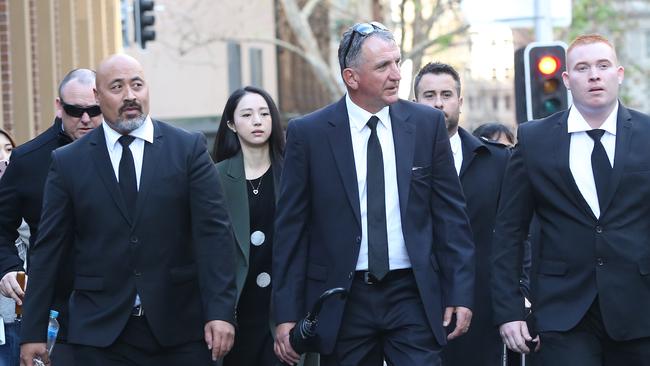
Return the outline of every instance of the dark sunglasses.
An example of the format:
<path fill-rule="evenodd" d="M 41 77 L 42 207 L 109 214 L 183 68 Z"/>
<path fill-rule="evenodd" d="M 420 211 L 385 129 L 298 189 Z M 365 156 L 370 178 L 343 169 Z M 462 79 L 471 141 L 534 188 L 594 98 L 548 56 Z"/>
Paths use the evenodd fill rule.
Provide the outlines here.
<path fill-rule="evenodd" d="M 100 107 L 97 105 L 86 107 L 82 107 L 65 103 L 63 100 L 60 100 L 65 113 L 72 117 L 78 118 L 82 117 L 84 113 L 88 113 L 89 117 L 94 117 L 100 115 L 101 113 Z"/>
<path fill-rule="evenodd" d="M 378 30 L 384 31 L 388 31 L 388 28 L 379 22 L 374 21 L 369 23 L 358 23 L 353 26 L 353 33 L 348 42 L 345 49 L 343 60 L 343 69 L 347 68 L 346 59 L 355 36 L 357 33 L 364 37 Z"/>

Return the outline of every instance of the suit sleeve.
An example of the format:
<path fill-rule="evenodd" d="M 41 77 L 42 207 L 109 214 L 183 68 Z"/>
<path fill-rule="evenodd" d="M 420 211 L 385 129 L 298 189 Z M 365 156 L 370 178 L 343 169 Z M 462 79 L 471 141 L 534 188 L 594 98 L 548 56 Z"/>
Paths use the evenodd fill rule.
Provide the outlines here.
<path fill-rule="evenodd" d="M 233 248 L 234 240 L 221 186 L 217 171 L 208 153 L 205 137 L 197 134 L 192 154 L 189 169 L 189 183 L 192 236 L 192 244 L 196 258 L 199 276 L 199 283 L 204 313 L 205 321 L 221 320 L 235 324 L 235 313 L 236 291 Z"/>
<path fill-rule="evenodd" d="M 456 306 L 473 307 L 473 300 L 475 273 L 474 245 L 466 209 L 465 201 L 459 179 L 455 169 L 449 141 L 442 113 L 438 113 L 435 125 L 435 142 L 432 171 L 433 176 L 432 205 L 431 209 L 435 225 L 443 225 L 443 230 L 445 237 L 436 244 L 434 249 L 438 258 L 443 277 L 442 285 L 444 306 Z"/>
<path fill-rule="evenodd" d="M 4 175 L 0 181 L 0 278 L 8 272 L 15 271 L 22 271 L 24 262 L 19 257 L 15 242 L 19 235 L 18 230 L 21 224 L 22 215 L 21 210 L 22 205 L 17 188 L 20 183 L 21 173 L 20 174 L 21 162 L 9 164 Z"/>
<path fill-rule="evenodd" d="M 309 218 L 310 204 L 308 152 L 307 146 L 301 135 L 297 123 L 292 123 L 288 126 L 284 166 L 280 186 L 280 194 L 276 214 L 273 254 L 273 272 L 274 276 L 273 301 L 274 316 L 277 324 L 298 320 L 304 314 L 304 306 L 305 284 L 307 261 L 307 240 L 306 229 Z"/>
<path fill-rule="evenodd" d="M 518 133 L 519 142 L 515 148 L 509 162 L 502 188 L 496 222 L 492 256 L 492 276 L 491 280 L 493 309 L 495 324 L 499 325 L 506 322 L 524 319 L 524 301 L 519 282 L 522 269 L 521 253 L 529 232 L 529 225 L 533 212 L 533 200 L 530 182 L 527 172 L 525 155 L 526 131 L 525 126 L 521 126 Z"/>
<path fill-rule="evenodd" d="M 74 214 L 70 195 L 66 188 L 62 171 L 55 152 L 52 152 L 52 161 L 45 185 L 43 205 L 38 238 L 30 249 L 30 261 L 28 270 L 29 278 L 24 304 L 24 315 L 21 332 L 21 343 L 36 342 L 45 342 L 48 319 L 50 307 L 53 304 L 57 278 L 63 259 L 63 255 L 71 245 L 71 235 L 68 235 L 74 226 Z"/>

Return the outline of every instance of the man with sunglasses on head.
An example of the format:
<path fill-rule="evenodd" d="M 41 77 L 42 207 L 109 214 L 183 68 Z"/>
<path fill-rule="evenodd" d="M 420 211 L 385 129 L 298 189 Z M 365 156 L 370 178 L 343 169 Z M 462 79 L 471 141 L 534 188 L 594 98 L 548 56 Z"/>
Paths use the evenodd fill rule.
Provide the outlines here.
<path fill-rule="evenodd" d="M 0 294 L 15 300 L 21 306 L 24 294 L 16 279 L 17 272 L 25 270 L 24 260 L 19 257 L 15 242 L 22 219 L 28 223 L 31 235 L 30 244 L 34 243 L 37 237 L 45 182 L 49 169 L 52 151 L 82 137 L 101 123 L 101 112 L 95 100 L 93 89 L 95 85 L 95 71 L 87 69 L 76 69 L 69 72 L 59 84 L 58 95 L 55 101 L 56 115 L 53 125 L 34 139 L 16 148 L 11 157 L 11 162 L 0 184 L 0 273 L 3 277 L 0 281 Z M 53 308 L 59 311 L 59 320 L 61 328 L 53 355 L 54 362 L 64 365 L 72 365 L 73 361 L 68 347 L 65 343 L 67 328 L 67 300 L 70 290 L 70 282 L 69 273 L 61 271 L 57 283 L 56 298 Z"/>
<path fill-rule="evenodd" d="M 398 99 L 400 53 L 392 34 L 383 25 L 374 22 L 357 24 L 344 33 L 338 51 L 341 74 L 348 93 L 339 101 L 311 114 L 293 120 L 288 126 L 285 162 L 278 202 L 273 265 L 274 279 L 274 314 L 277 325 L 275 352 L 286 363 L 293 364 L 299 360 L 289 341 L 289 331 L 326 289 L 341 287 L 349 292 L 344 300 L 331 299 L 321 312 L 314 340 L 323 366 L 340 365 L 381 366 L 385 360 L 390 365 L 440 365 L 440 351 L 445 342 L 466 333 L 470 326 L 474 276 L 474 248 L 463 196 L 452 156 L 443 113 L 436 109 Z M 448 336 L 443 328 L 447 326 L 456 327 Z M 434 237 L 434 227 L 446 234 Z M 451 325 L 453 313 L 457 320 Z"/>

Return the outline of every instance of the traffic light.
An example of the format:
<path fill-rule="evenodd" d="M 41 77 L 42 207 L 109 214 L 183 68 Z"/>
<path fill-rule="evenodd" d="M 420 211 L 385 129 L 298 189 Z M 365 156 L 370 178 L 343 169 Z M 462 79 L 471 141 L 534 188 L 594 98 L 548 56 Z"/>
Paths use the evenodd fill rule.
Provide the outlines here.
<path fill-rule="evenodd" d="M 146 48 L 146 42 L 155 40 L 156 36 L 156 31 L 152 28 L 155 23 L 155 15 L 153 14 L 154 4 L 154 0 L 134 0 L 134 18 L 135 42 L 139 44 L 142 49 Z"/>
<path fill-rule="evenodd" d="M 562 82 L 562 72 L 566 70 L 565 59 L 566 45 L 560 42 L 552 42 L 548 43 L 536 42 L 528 45 L 515 53 L 515 94 L 517 98 L 517 119 L 519 123 L 529 120 L 543 118 L 561 110 L 567 109 L 569 104 L 569 94 Z"/>

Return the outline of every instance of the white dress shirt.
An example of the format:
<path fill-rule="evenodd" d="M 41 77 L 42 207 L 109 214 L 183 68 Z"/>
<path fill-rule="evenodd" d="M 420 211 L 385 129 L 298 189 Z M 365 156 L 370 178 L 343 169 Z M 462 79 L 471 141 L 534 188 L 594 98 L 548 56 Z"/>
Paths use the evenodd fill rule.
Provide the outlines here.
<path fill-rule="evenodd" d="M 600 217 L 600 209 L 596 187 L 591 162 L 591 156 L 594 145 L 594 140 L 585 132 L 593 129 L 575 107 L 571 107 L 567 121 L 568 133 L 571 134 L 569 155 L 570 169 L 575 182 L 580 192 L 590 207 L 596 218 Z M 601 142 L 606 152 L 612 167 L 614 163 L 616 138 L 616 120 L 619 106 L 617 102 L 616 106 L 599 129 L 606 131 L 601 138 Z"/>
<path fill-rule="evenodd" d="M 140 180 L 143 162 L 145 142 L 153 143 L 154 130 L 152 121 L 148 115 L 144 123 L 138 128 L 128 134 L 135 138 L 129 146 L 133 157 L 136 173 L 136 180 L 138 191 L 140 184 Z M 122 135 L 114 130 L 103 120 L 102 125 L 104 131 L 107 148 L 116 179 L 119 183 L 119 165 L 121 158 L 123 146 L 118 141 Z M 134 301 L 134 307 L 141 304 L 138 293 Z"/>
<path fill-rule="evenodd" d="M 463 160 L 462 143 L 458 131 L 454 135 L 449 138 L 452 153 L 453 153 L 454 162 L 457 173 L 459 176 Z"/>
<path fill-rule="evenodd" d="M 143 160 L 145 141 L 153 144 L 153 134 L 154 136 L 153 124 L 149 116 L 147 116 L 144 123 L 138 128 L 128 134 L 136 138 L 129 146 L 133 156 L 136 173 L 137 188 L 139 189 Z M 119 163 L 121 159 L 122 151 L 122 146 L 118 140 L 122 135 L 114 130 L 103 120 L 102 126 L 104 130 L 107 147 L 112 166 L 117 180 L 119 183 Z"/>
<path fill-rule="evenodd" d="M 389 263 L 390 270 L 410 268 L 411 263 L 406 250 L 402 228 L 398 190 L 394 142 L 389 111 L 389 106 L 374 114 L 380 121 L 377 125 L 377 133 L 382 151 L 384 169 L 385 191 L 386 215 Z M 346 94 L 346 103 L 350 126 L 358 186 L 361 220 L 362 238 L 356 270 L 368 270 L 367 188 L 366 182 L 367 172 L 367 146 L 371 131 L 366 122 L 374 115 L 357 106 Z"/>

